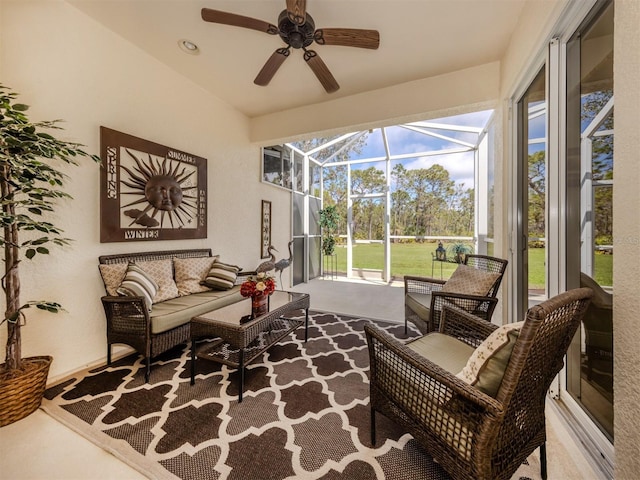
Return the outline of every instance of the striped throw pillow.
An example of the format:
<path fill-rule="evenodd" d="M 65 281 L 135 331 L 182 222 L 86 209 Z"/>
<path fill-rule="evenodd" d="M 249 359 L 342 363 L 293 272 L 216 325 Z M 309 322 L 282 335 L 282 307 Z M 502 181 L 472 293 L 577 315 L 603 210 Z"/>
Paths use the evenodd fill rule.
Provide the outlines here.
<path fill-rule="evenodd" d="M 227 290 L 233 288 L 238 273 L 241 269 L 237 266 L 224 263 L 223 262 L 215 261 L 205 279 L 202 283 L 210 288 L 218 290 Z"/>
<path fill-rule="evenodd" d="M 151 311 L 153 300 L 158 291 L 158 285 L 151 276 L 134 263 L 130 263 L 128 266 L 127 271 L 123 280 L 117 291 L 118 294 L 124 296 L 140 296 L 144 298 L 148 310 Z"/>

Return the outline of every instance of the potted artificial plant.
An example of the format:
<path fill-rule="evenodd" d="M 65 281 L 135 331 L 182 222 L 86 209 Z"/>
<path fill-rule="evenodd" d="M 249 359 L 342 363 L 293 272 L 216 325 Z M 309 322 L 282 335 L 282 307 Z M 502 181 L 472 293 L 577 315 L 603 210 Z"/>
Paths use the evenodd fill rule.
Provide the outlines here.
<path fill-rule="evenodd" d="M 335 205 L 324 207 L 324 209 L 319 210 L 319 224 L 322 229 L 322 250 L 324 255 L 334 255 L 336 241 L 334 235 L 335 230 L 337 229 L 340 218 Z"/>
<path fill-rule="evenodd" d="M 76 164 L 77 157 L 89 157 L 98 162 L 100 157 L 83 152 L 82 145 L 59 140 L 45 130 L 59 129 L 58 121 L 31 122 L 26 113 L 28 106 L 15 102 L 17 95 L 5 86 L 0 85 L 0 246 L 4 251 L 4 272 L 2 278 L 2 287 L 6 301 L 4 317 L 0 322 L 7 325 L 7 337 L 5 363 L 0 364 L 0 427 L 14 422 L 30 414 L 39 407 L 46 384 L 49 367 L 52 360 L 49 356 L 22 358 L 21 347 L 21 328 L 25 323 L 25 310 L 32 307 L 54 313 L 61 311 L 61 305 L 51 301 L 20 301 L 20 288 L 19 265 L 23 258 L 32 259 L 37 255 L 49 254 L 48 245 L 66 245 L 70 241 L 62 236 L 62 230 L 44 219 L 47 214 L 54 211 L 54 200 L 71 197 L 61 189 L 66 176 L 50 164 L 55 160 L 68 164 Z M 20 232 L 25 232 L 24 238 L 20 238 Z"/>
<path fill-rule="evenodd" d="M 467 244 L 459 242 L 449 244 L 448 250 L 451 257 L 453 257 L 455 262 L 459 264 L 465 263 L 464 262 L 467 254 L 472 254 L 473 250 L 471 246 Z"/>

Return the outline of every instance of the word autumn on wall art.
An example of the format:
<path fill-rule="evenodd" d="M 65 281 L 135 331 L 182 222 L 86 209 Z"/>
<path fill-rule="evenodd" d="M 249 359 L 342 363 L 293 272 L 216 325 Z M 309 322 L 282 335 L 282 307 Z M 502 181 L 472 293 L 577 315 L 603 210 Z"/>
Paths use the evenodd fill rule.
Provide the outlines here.
<path fill-rule="evenodd" d="M 107 128 L 100 127 L 102 156 L 100 209 L 101 219 L 100 242 L 116 242 L 207 238 L 207 159 Z"/>

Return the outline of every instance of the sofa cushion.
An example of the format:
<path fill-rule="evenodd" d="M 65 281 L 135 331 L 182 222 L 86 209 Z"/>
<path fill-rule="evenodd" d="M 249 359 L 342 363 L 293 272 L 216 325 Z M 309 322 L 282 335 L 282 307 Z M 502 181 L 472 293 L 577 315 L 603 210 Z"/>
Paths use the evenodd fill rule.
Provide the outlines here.
<path fill-rule="evenodd" d="M 488 272 L 461 264 L 456 269 L 452 275 L 442 288 L 441 292 L 456 293 L 470 295 L 486 296 L 495 282 L 500 277 L 499 273 Z"/>
<path fill-rule="evenodd" d="M 125 296 L 139 296 L 144 298 L 146 306 L 151 312 L 153 299 L 156 295 L 158 290 L 158 285 L 150 275 L 134 263 L 129 263 L 124 278 L 116 293 Z"/>
<path fill-rule="evenodd" d="M 456 374 L 459 378 L 491 396 L 495 397 L 501 384 L 504 373 L 520 331 L 524 322 L 518 322 L 501 326 L 492 332 L 472 353 L 463 369 Z"/>
<path fill-rule="evenodd" d="M 127 271 L 128 265 L 127 261 L 122 263 L 108 264 L 100 264 L 99 268 L 105 287 L 107 295 L 114 296 L 118 296 L 117 289 L 121 284 Z"/>
<path fill-rule="evenodd" d="M 213 264 L 217 257 L 193 257 L 191 258 L 174 258 L 173 262 L 175 274 L 175 280 L 179 295 L 183 296 L 195 293 L 203 292 L 209 290 L 207 286 L 202 284 Z"/>
<path fill-rule="evenodd" d="M 216 260 L 207 274 L 202 284 L 217 290 L 227 290 L 234 287 L 237 275 L 241 269 L 237 266 L 224 263 Z"/>
<path fill-rule="evenodd" d="M 170 299 L 174 298 L 179 296 L 178 289 L 173 277 L 173 263 L 171 259 L 163 259 L 165 260 L 143 261 L 135 263 L 151 276 L 158 285 L 158 291 L 154 299 L 154 303 L 158 303 Z"/>
<path fill-rule="evenodd" d="M 231 289 L 223 291 L 213 291 L 209 290 L 205 292 L 192 294 L 187 296 L 182 296 L 159 303 L 154 304 L 150 314 L 152 325 L 152 333 L 155 334 L 167 331 L 189 322 L 194 317 L 222 307 L 244 300 L 240 293 L 240 287 L 235 287 Z"/>

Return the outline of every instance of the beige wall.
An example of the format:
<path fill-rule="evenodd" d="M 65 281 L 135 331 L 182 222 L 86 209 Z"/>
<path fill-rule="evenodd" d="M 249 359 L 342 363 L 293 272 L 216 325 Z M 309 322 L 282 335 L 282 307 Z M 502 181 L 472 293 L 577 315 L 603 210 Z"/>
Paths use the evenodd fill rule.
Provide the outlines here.
<path fill-rule="evenodd" d="M 99 298 L 104 293 L 97 266 L 98 255 L 120 252 L 202 247 L 210 247 L 224 259 L 253 269 L 260 261 L 260 200 L 272 200 L 274 246 L 286 253 L 291 214 L 289 196 L 283 191 L 258 183 L 260 176 L 259 147 L 249 144 L 249 124 L 245 117 L 67 4 L 59 1 L 3 1 L 0 8 L 0 46 L 2 82 L 19 93 L 21 102 L 31 105 L 31 118 L 35 120 L 62 118 L 65 122 L 62 138 L 86 144 L 91 153 L 99 153 L 99 129 L 101 125 L 208 158 L 208 239 L 201 240 L 99 244 L 99 167 L 89 162 L 67 170 L 70 177 L 67 189 L 75 200 L 61 203 L 53 219 L 74 242 L 70 248 L 54 248 L 51 255 L 22 261 L 22 301 L 46 299 L 60 301 L 67 311 L 57 315 L 29 312 L 27 326 L 23 330 L 24 356 L 47 354 L 54 356 L 50 379 L 104 358 L 106 354 L 104 314 Z M 2 325 L 0 343 L 5 344 L 7 331 Z M 0 308 L 5 309 L 3 297 Z"/>
<path fill-rule="evenodd" d="M 498 97 L 499 75 L 500 62 L 494 62 L 438 76 L 410 82 L 386 88 L 312 105 L 266 115 L 251 119 L 250 141 L 276 143 L 303 136 L 335 131 L 346 132 L 407 122 L 437 118 L 493 108 Z"/>
<path fill-rule="evenodd" d="M 637 479 L 640 471 L 640 434 L 639 430 L 640 398 L 640 316 L 638 307 L 640 290 L 638 280 L 640 276 L 640 191 L 638 187 L 640 182 L 640 4 L 637 0 L 616 0 L 615 13 L 614 51 L 615 129 L 614 147 L 615 155 L 614 224 L 615 251 L 614 262 L 614 363 L 615 415 L 614 419 L 616 470 L 616 479 Z"/>

